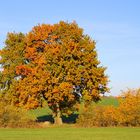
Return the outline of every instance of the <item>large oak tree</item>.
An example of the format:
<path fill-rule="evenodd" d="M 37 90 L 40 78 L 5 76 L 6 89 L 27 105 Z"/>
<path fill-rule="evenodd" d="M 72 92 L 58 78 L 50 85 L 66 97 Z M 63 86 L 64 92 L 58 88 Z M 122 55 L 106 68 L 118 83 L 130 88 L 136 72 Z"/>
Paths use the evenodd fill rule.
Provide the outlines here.
<path fill-rule="evenodd" d="M 97 52 L 95 46 L 95 42 L 87 35 L 83 34 L 83 29 L 79 28 L 75 22 L 69 23 L 61 21 L 57 24 L 52 25 L 46 24 L 39 25 L 34 27 L 26 36 L 26 42 L 23 48 L 25 52 L 23 57 L 24 59 L 24 63 L 21 63 L 13 69 L 20 78 L 17 79 L 11 87 L 10 91 L 12 95 L 12 101 L 15 105 L 19 106 L 23 106 L 28 109 L 36 108 L 41 105 L 43 100 L 47 102 L 50 108 L 52 109 L 54 118 L 56 123 L 61 123 L 61 115 L 64 113 L 70 114 L 74 109 L 76 104 L 81 101 L 91 102 L 92 101 L 97 101 L 100 99 L 100 95 L 108 91 L 107 85 L 108 79 L 105 73 L 105 67 L 101 66 L 97 56 Z"/>

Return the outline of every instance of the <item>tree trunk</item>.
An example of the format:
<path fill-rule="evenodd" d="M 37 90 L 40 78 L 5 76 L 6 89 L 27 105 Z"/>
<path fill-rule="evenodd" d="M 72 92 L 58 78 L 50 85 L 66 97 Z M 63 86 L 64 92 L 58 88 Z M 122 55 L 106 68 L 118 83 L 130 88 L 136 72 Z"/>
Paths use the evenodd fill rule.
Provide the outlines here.
<path fill-rule="evenodd" d="M 62 123 L 61 113 L 58 103 L 57 105 L 57 109 L 55 113 L 54 120 L 54 124 L 61 125 L 62 125 L 63 121 Z"/>
<path fill-rule="evenodd" d="M 56 116 L 54 119 L 54 124 L 58 125 L 62 125 L 62 120 L 61 116 Z"/>

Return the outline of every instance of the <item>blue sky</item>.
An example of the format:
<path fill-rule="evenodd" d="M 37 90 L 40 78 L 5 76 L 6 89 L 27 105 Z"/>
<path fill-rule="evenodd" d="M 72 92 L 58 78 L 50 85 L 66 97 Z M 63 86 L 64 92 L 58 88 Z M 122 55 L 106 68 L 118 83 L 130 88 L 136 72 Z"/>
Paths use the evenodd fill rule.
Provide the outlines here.
<path fill-rule="evenodd" d="M 140 24 L 140 0 L 0 0 L 0 48 L 4 47 L 4 41 L 6 37 L 7 32 L 18 32 L 20 31 L 25 33 L 31 30 L 31 28 L 39 23 L 49 23 L 51 24 L 59 22 L 61 20 L 68 21 L 70 22 L 74 20 L 84 29 L 85 33 L 89 35 L 97 42 L 96 46 L 98 53 L 98 55 L 102 65 L 107 67 L 106 73 L 109 77 L 110 81 L 109 86 L 111 89 L 111 95 L 119 95 L 121 90 L 125 90 L 128 88 L 136 88 L 140 87 Z"/>

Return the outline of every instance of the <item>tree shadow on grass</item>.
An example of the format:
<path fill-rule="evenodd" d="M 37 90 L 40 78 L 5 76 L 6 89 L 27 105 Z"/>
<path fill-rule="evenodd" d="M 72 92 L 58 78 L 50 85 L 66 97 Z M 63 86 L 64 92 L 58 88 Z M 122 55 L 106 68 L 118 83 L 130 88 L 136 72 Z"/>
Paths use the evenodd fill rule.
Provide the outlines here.
<path fill-rule="evenodd" d="M 52 116 L 53 115 L 45 115 L 37 117 L 37 121 L 39 122 L 43 122 L 48 121 L 52 123 L 54 122 L 54 120 Z"/>
<path fill-rule="evenodd" d="M 76 119 L 78 118 L 78 114 L 72 114 L 68 116 L 64 116 L 63 114 L 62 119 L 63 123 L 73 124 L 76 123 Z M 52 115 L 43 115 L 45 116 L 41 116 L 37 117 L 37 121 L 39 122 L 43 122 L 48 121 L 52 123 L 54 123 L 54 119 L 53 119 Z"/>
<path fill-rule="evenodd" d="M 62 116 L 62 119 L 63 123 L 73 124 L 76 123 L 76 119 L 78 118 L 78 114 L 72 114 L 68 116 Z"/>

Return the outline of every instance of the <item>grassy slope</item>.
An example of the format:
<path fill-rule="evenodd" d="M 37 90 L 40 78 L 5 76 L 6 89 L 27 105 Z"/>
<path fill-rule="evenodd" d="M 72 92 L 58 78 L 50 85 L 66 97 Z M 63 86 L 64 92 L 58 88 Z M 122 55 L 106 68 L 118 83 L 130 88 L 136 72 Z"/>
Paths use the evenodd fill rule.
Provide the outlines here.
<path fill-rule="evenodd" d="M 37 129 L 0 129 L 0 140 L 64 140 L 62 139 L 69 140 L 139 140 L 140 138 L 140 128 L 69 128 L 71 127 L 67 128 L 66 127 L 64 128 L 55 128 Z"/>
<path fill-rule="evenodd" d="M 118 102 L 117 98 L 113 97 L 109 96 L 111 97 L 102 97 L 101 102 L 100 100 L 98 104 L 105 105 L 109 105 L 118 106 L 119 102 Z"/>

